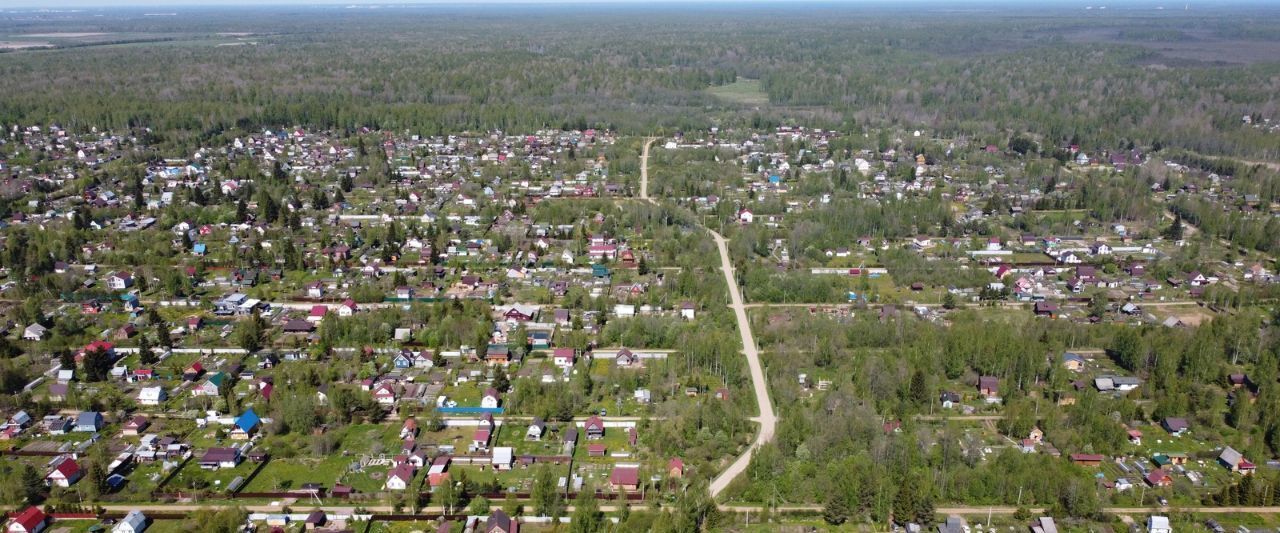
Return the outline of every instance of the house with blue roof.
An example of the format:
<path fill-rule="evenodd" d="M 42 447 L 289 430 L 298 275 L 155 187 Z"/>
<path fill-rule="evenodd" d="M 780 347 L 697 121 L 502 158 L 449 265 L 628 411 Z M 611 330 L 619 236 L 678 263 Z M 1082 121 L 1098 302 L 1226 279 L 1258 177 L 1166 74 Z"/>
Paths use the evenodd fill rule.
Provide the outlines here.
<path fill-rule="evenodd" d="M 230 434 L 231 439 L 236 440 L 247 440 L 257 433 L 261 424 L 260 418 L 256 414 L 252 408 L 250 408 L 237 418 L 234 422 L 234 427 Z"/>
<path fill-rule="evenodd" d="M 103 418 L 100 412 L 86 411 L 78 415 L 72 432 L 96 432 L 100 430 L 103 425 Z"/>
<path fill-rule="evenodd" d="M 193 245 L 193 253 L 196 255 L 202 256 L 206 254 L 207 248 L 206 244 L 202 243 L 197 243 Z"/>

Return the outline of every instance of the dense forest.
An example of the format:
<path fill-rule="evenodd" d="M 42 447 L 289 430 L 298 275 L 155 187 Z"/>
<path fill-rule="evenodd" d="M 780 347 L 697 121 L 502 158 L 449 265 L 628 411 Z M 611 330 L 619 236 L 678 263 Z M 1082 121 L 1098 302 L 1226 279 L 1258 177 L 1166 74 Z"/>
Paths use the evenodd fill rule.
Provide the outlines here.
<path fill-rule="evenodd" d="M 47 31 L 104 31 L 109 42 L 140 34 L 155 41 L 0 53 L 0 124 L 56 122 L 75 129 L 149 127 L 164 141 L 182 148 L 230 128 L 291 127 L 410 129 L 427 135 L 462 130 L 611 127 L 627 132 L 690 130 L 712 126 L 762 126 L 799 122 L 856 132 L 872 127 L 931 128 L 946 137 L 1008 138 L 1009 131 L 1031 132 L 1046 150 L 1077 140 L 1086 150 L 1132 142 L 1256 159 L 1276 158 L 1275 132 L 1242 126 L 1241 117 L 1275 118 L 1280 79 L 1265 51 L 1276 49 L 1280 27 L 1238 9 L 1188 14 L 1113 13 L 1101 18 L 1077 12 L 1011 11 L 996 16 L 922 11 L 907 18 L 886 10 L 759 5 L 748 7 L 690 7 L 677 13 L 638 6 L 607 10 L 582 6 L 402 9 L 356 11 L 316 8 L 266 8 L 248 18 L 229 11 L 185 11 L 174 17 L 148 17 L 126 10 L 96 18 L 0 16 L 0 33 L 16 36 Z M 757 80 L 768 105 L 748 106 L 706 90 L 742 79 Z M 250 34 L 240 46 L 217 46 L 219 31 Z M 1193 42 L 1201 56 L 1178 53 Z M 1245 43 L 1257 54 L 1232 52 Z"/>

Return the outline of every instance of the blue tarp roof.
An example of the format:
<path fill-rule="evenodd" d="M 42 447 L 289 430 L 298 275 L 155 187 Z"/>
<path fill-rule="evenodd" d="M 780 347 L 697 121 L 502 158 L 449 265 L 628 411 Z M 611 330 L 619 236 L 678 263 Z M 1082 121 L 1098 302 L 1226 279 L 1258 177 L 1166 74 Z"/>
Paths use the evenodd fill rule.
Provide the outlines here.
<path fill-rule="evenodd" d="M 249 431 L 255 428 L 259 424 L 260 420 L 258 416 L 252 409 L 249 409 L 235 420 L 235 425 L 242 430 Z"/>

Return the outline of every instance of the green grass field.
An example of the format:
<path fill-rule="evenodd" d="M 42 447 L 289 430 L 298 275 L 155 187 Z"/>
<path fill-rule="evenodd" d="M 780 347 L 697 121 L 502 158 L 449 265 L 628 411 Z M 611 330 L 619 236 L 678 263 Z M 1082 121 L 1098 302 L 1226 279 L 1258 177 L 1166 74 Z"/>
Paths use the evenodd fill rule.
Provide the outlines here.
<path fill-rule="evenodd" d="M 709 88 L 708 92 L 712 95 L 730 102 L 745 105 L 767 105 L 769 101 L 768 95 L 762 90 L 759 80 L 740 78 L 733 83 Z"/>

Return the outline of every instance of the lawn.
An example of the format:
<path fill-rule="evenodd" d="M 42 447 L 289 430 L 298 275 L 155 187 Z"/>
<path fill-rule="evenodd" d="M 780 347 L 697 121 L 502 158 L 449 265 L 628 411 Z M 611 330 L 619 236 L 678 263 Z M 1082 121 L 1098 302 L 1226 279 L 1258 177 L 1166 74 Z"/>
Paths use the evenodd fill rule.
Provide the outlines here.
<path fill-rule="evenodd" d="M 198 457 L 205 452 L 197 451 L 196 459 L 189 461 L 177 475 L 163 489 L 169 492 L 189 489 L 195 486 L 211 492 L 225 492 L 229 484 L 237 477 L 246 478 L 253 472 L 258 464 L 246 461 L 234 468 L 225 468 L 214 470 L 204 470 L 198 464 Z"/>
<path fill-rule="evenodd" d="M 580 430 L 581 437 L 575 450 L 574 457 L 576 462 L 583 462 L 611 464 L 619 460 L 632 461 L 636 460 L 637 450 L 629 445 L 625 428 L 607 428 L 603 439 L 595 440 L 589 440 L 585 438 L 585 432 Z M 604 444 L 606 448 L 605 457 L 590 457 L 588 453 L 588 446 L 594 444 Z M 625 452 L 632 454 L 630 458 L 612 458 L 610 454 Z"/>
<path fill-rule="evenodd" d="M 321 458 L 300 458 L 271 460 L 245 488 L 245 492 L 273 492 L 297 489 L 306 483 L 318 483 L 328 488 L 343 477 L 351 463 L 359 460 L 355 457 L 336 454 Z"/>
<path fill-rule="evenodd" d="M 710 87 L 707 91 L 714 96 L 736 104 L 756 106 L 767 105 L 769 101 L 768 95 L 761 88 L 760 80 L 740 78 L 732 84 Z"/>

